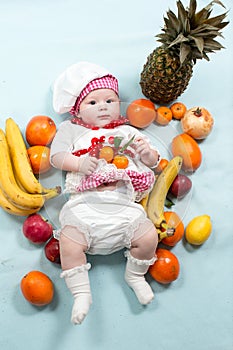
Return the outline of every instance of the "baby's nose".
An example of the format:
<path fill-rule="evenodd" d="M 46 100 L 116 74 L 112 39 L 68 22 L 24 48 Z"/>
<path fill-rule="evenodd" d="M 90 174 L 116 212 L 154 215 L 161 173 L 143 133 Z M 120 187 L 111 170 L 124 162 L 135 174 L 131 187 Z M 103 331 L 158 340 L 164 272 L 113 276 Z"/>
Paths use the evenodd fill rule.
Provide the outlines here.
<path fill-rule="evenodd" d="M 107 103 L 103 102 L 104 103 L 100 103 L 99 106 L 99 110 L 107 110 Z"/>

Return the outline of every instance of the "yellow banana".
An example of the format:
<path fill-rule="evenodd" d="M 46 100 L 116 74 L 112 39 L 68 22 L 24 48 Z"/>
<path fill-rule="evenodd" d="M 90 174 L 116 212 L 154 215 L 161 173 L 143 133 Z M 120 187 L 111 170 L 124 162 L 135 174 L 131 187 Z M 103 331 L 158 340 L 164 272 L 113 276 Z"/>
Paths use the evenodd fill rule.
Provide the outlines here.
<path fill-rule="evenodd" d="M 39 194 L 47 192 L 51 190 L 44 188 L 35 176 L 32 169 L 30 161 L 28 155 L 27 150 L 21 131 L 19 127 L 11 117 L 6 120 L 6 125 L 5 129 L 7 141 L 14 171 L 15 177 L 17 181 L 25 191 L 25 192 Z"/>
<path fill-rule="evenodd" d="M 9 150 L 7 142 L 4 131 L 0 128 L 0 186 L 6 198 L 10 200 L 14 205 L 20 208 L 36 209 L 42 207 L 45 200 L 52 198 L 56 196 L 60 193 L 60 187 L 55 188 L 50 190 L 49 192 L 44 195 L 38 194 L 32 194 L 25 192 L 18 186 L 14 176 Z"/>
<path fill-rule="evenodd" d="M 0 187 L 0 208 L 1 206 L 3 210 L 12 215 L 21 216 L 27 216 L 34 213 L 38 212 L 40 209 L 41 208 L 33 209 L 22 209 L 17 207 L 10 202 L 5 196 L 3 192 Z"/>
<path fill-rule="evenodd" d="M 146 205 L 145 209 L 148 216 L 154 224 L 158 232 L 160 240 L 167 236 L 174 234 L 174 228 L 169 228 L 166 222 L 164 215 L 164 205 L 167 194 L 170 187 L 175 178 L 179 172 L 181 168 L 182 162 L 182 158 L 179 156 L 177 156 L 172 159 L 158 177 L 152 190 L 149 194 Z"/>

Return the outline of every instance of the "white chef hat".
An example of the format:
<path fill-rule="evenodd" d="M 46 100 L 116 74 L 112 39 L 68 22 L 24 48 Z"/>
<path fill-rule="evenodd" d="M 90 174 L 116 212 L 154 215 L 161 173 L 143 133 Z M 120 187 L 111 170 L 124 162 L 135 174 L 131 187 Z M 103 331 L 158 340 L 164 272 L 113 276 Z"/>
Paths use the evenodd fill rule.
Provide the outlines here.
<path fill-rule="evenodd" d="M 53 92 L 53 106 L 55 111 L 60 114 L 71 112 L 71 114 L 75 114 L 83 98 L 90 92 L 95 89 L 104 88 L 109 88 L 114 90 L 118 95 L 118 82 L 116 78 L 109 74 L 109 72 L 104 68 L 92 63 L 83 61 L 72 65 L 69 67 L 62 73 L 57 78 L 54 83 Z M 97 84 L 92 84 L 93 81 L 97 82 Z M 76 101 L 78 101 L 78 107 L 76 102 Z"/>

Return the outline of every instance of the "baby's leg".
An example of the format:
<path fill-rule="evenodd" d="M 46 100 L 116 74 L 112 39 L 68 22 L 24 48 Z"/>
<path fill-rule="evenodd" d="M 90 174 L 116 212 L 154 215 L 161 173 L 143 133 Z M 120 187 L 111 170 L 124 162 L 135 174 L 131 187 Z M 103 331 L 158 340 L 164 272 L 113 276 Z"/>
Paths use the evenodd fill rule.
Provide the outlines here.
<path fill-rule="evenodd" d="M 63 271 L 60 277 L 64 277 L 66 282 L 67 286 L 74 297 L 74 302 L 71 319 L 72 323 L 77 324 L 81 324 L 88 312 L 92 301 L 88 273 L 90 266 L 86 261 L 86 257 L 85 252 L 87 248 L 87 243 L 85 246 L 85 240 L 81 233 L 74 227 L 66 226 L 61 234 L 60 241 L 60 249 L 61 263 Z M 68 237 L 72 236 L 72 234 L 79 235 L 83 240 L 82 244 L 72 240 Z"/>
<path fill-rule="evenodd" d="M 154 294 L 150 286 L 145 279 L 144 275 L 148 272 L 149 266 L 153 264 L 156 259 L 155 254 L 156 249 L 158 242 L 158 236 L 155 228 L 153 224 L 152 224 L 148 232 L 137 239 L 132 241 L 130 251 L 126 251 L 127 262 L 125 274 L 125 279 L 128 284 L 134 291 L 138 299 L 141 304 L 145 305 L 151 302 L 154 297 Z"/>

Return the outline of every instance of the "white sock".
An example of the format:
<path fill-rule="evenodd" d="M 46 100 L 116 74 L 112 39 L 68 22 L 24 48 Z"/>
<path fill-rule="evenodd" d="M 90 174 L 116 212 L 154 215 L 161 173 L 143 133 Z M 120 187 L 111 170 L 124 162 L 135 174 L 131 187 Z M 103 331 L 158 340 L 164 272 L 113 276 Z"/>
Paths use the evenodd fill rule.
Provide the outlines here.
<path fill-rule="evenodd" d="M 61 273 L 61 277 L 64 277 L 68 288 L 74 297 L 74 302 L 72 311 L 71 322 L 74 324 L 81 324 L 88 312 L 92 301 L 88 272 L 91 266 L 89 263 L 84 265 L 78 266 L 69 270 L 66 270 Z"/>
<path fill-rule="evenodd" d="M 146 281 L 144 276 L 148 270 L 149 266 L 153 264 L 156 259 L 157 258 L 153 258 L 150 260 L 140 260 L 135 258 L 131 255 L 129 251 L 125 251 L 125 256 L 127 257 L 127 261 L 125 273 L 125 279 L 128 285 L 132 288 L 136 295 L 139 301 L 142 305 L 145 305 L 151 302 L 154 297 L 154 294 L 150 286 L 147 281 Z"/>

